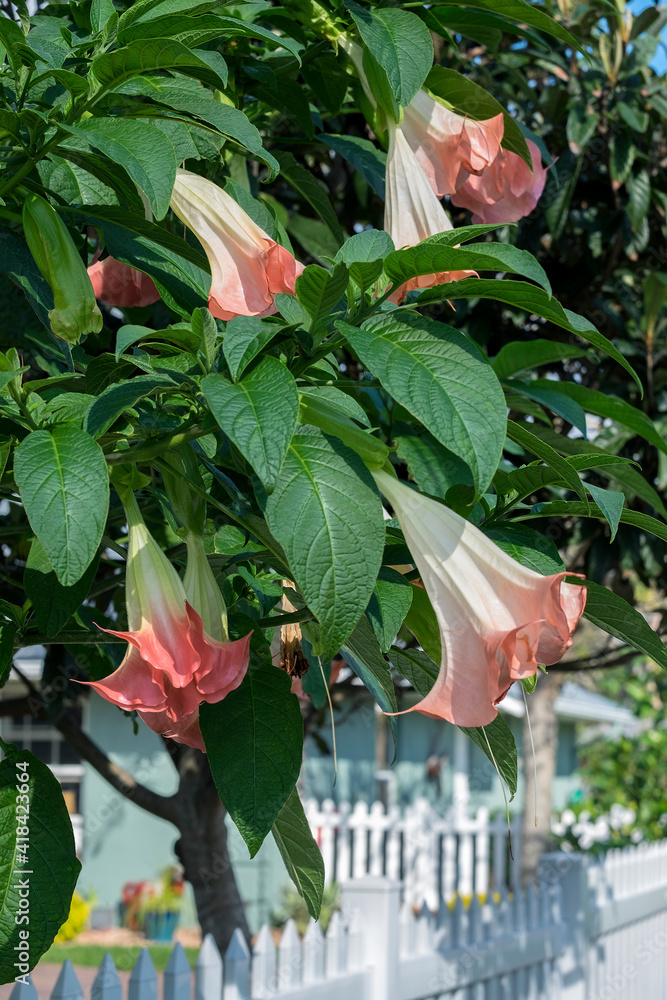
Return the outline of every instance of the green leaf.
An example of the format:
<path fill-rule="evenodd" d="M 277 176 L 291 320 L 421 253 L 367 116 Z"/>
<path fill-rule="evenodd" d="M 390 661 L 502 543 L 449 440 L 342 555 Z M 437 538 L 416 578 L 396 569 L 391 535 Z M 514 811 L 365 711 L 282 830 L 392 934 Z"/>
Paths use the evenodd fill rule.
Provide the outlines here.
<path fill-rule="evenodd" d="M 490 724 L 484 727 L 477 727 L 471 728 L 459 727 L 484 753 L 499 771 L 502 778 L 507 783 L 512 799 L 517 792 L 518 771 L 517 750 L 515 741 L 511 729 L 500 714 Z"/>
<path fill-rule="evenodd" d="M 154 330 L 150 328 L 129 324 L 121 327 L 117 332 L 116 340 L 115 358 L 117 362 L 128 348 L 139 341 L 165 341 L 188 350 L 195 351 L 200 342 L 191 329 L 179 329 L 175 327 L 170 327 L 165 330 Z"/>
<path fill-rule="evenodd" d="M 82 577 L 73 586 L 65 587 L 61 585 L 43 548 L 38 539 L 34 539 L 31 544 L 24 575 L 24 583 L 26 595 L 32 603 L 36 622 L 40 632 L 49 637 L 56 636 L 71 617 L 76 612 L 87 596 L 97 571 L 97 559 L 92 562 Z"/>
<path fill-rule="evenodd" d="M 295 288 L 298 300 L 311 317 L 311 330 L 315 331 L 318 327 L 338 304 L 345 293 L 348 283 L 348 269 L 346 264 L 340 263 L 335 265 L 334 269 L 330 272 L 316 264 L 308 265 L 296 280 Z"/>
<path fill-rule="evenodd" d="M 603 417 L 607 417 L 623 425 L 642 437 L 660 450 L 667 454 L 667 443 L 660 434 L 651 420 L 646 414 L 619 397 L 591 389 L 573 382 L 558 382 L 558 389 L 580 404 L 585 410 Z M 543 386 L 546 380 L 538 380 L 535 386 Z M 548 382 L 549 387 L 555 384 Z"/>
<path fill-rule="evenodd" d="M 17 633 L 17 628 L 13 623 L 7 622 L 0 622 L 0 689 L 4 686 L 8 680 L 12 670 L 14 653 L 14 644 Z"/>
<path fill-rule="evenodd" d="M 554 298 L 550 298 L 544 290 L 526 282 L 517 282 L 509 280 L 498 280 L 469 278 L 456 282 L 452 282 L 426 290 L 419 295 L 419 304 L 459 298 L 486 298 L 508 303 L 526 311 L 543 317 L 571 333 L 575 334 L 588 342 L 612 358 L 630 374 L 641 390 L 641 383 L 633 368 L 606 337 L 601 334 L 582 316 L 563 308 Z"/>
<path fill-rule="evenodd" d="M 484 493 L 497 467 L 502 451 L 505 431 L 506 409 L 503 393 L 492 369 L 482 358 L 476 346 L 457 330 L 438 322 L 408 313 L 401 313 L 398 320 L 391 312 L 368 320 L 359 328 L 340 322 L 336 324 L 362 362 L 381 382 L 394 399 L 420 420 L 440 443 L 464 461 L 471 470 L 477 496 Z"/>
<path fill-rule="evenodd" d="M 15 453 L 14 470 L 16 480 L 29 521 L 62 585 L 69 588 L 80 580 L 96 554 L 106 522 L 109 500 L 107 465 L 102 450 L 87 432 L 62 424 L 51 431 L 41 430 L 33 431 L 24 438 Z"/>
<path fill-rule="evenodd" d="M 491 11 L 497 15 L 519 23 L 528 25 L 553 36 L 573 48 L 582 51 L 581 45 L 576 38 L 559 23 L 537 6 L 524 0 L 466 0 L 466 6 L 472 8 L 479 8 Z M 462 0 L 438 0 L 438 6 L 459 6 Z"/>
<path fill-rule="evenodd" d="M 432 42 L 428 29 L 414 13 L 394 8 L 383 8 L 365 9 L 352 0 L 346 0 L 346 5 L 356 24 L 362 39 L 380 66 L 384 68 L 394 95 L 400 105 L 407 106 L 423 84 L 433 62 Z"/>
<path fill-rule="evenodd" d="M 366 428 L 370 428 L 370 421 L 366 413 L 358 402 L 346 392 L 333 386 L 321 385 L 316 388 L 300 389 L 300 396 L 308 400 L 322 401 L 329 403 L 345 415 L 356 421 Z"/>
<path fill-rule="evenodd" d="M 561 478 L 568 484 L 569 488 L 575 492 L 585 501 L 585 489 L 577 473 L 570 463 L 559 455 L 552 447 L 528 430 L 526 425 L 513 421 L 509 421 L 507 427 L 507 436 L 512 440 L 521 445 L 525 450 L 539 458 L 558 473 Z"/>
<path fill-rule="evenodd" d="M 116 13 L 113 0 L 92 0 L 90 10 L 91 26 L 94 33 L 98 33 L 102 31 L 107 23 Z"/>
<path fill-rule="evenodd" d="M 494 370 L 499 379 L 504 379 L 517 373 L 537 367 L 541 367 L 563 360 L 586 356 L 590 353 L 584 349 L 565 343 L 542 339 L 538 339 L 530 342 L 516 341 L 505 344 L 500 350 L 491 363 Z"/>
<path fill-rule="evenodd" d="M 624 493 L 608 490 L 586 483 L 586 487 L 595 502 L 604 515 L 611 529 L 611 541 L 613 542 L 617 532 L 625 501 Z"/>
<path fill-rule="evenodd" d="M 527 142 L 517 122 L 497 100 L 484 88 L 456 71 L 435 65 L 428 74 L 425 85 L 433 94 L 447 102 L 456 113 L 477 120 L 487 120 L 502 113 L 504 122 L 503 148 L 519 155 L 532 170 L 532 160 Z"/>
<path fill-rule="evenodd" d="M 553 501 L 533 506 L 531 515 L 521 515 L 521 519 L 531 519 L 536 517 L 559 516 L 582 516 L 606 519 L 605 515 L 597 505 L 584 503 L 577 501 Z M 642 513 L 624 508 L 621 513 L 620 521 L 637 527 L 667 542 L 667 526 L 656 519 Z"/>
<path fill-rule="evenodd" d="M 651 658 L 662 668 L 667 669 L 667 648 L 658 635 L 648 624 L 643 615 L 612 591 L 593 582 L 586 580 L 587 595 L 584 616 L 604 631 Z M 582 580 L 572 577 L 571 583 L 581 584 Z"/>
<path fill-rule="evenodd" d="M 173 146 L 167 137 L 156 127 L 148 122 L 118 118 L 94 118 L 75 126 L 65 126 L 68 131 L 83 139 L 106 156 L 123 166 L 132 179 L 147 197 L 156 218 L 160 219 L 166 216 L 176 175 L 177 161 Z"/>
<path fill-rule="evenodd" d="M 396 736 L 396 720 L 394 716 L 398 710 L 390 665 L 382 653 L 379 643 L 369 622 L 365 616 L 360 619 L 352 633 L 340 647 L 340 651 L 346 662 L 362 681 L 373 696 L 383 712 L 389 713 L 388 720 L 395 740 Z"/>
<path fill-rule="evenodd" d="M 271 665 L 252 663 L 241 685 L 216 704 L 203 703 L 200 707 L 200 724 L 215 784 L 222 801 L 254 857 L 293 791 L 301 769 L 303 740 L 303 723 L 298 699 L 291 691 L 291 681 L 287 674 Z"/>
<path fill-rule="evenodd" d="M 564 566 L 554 542 L 538 532 L 524 525 L 503 523 L 489 528 L 483 528 L 484 534 L 509 555 L 522 565 L 543 575 L 551 575 L 563 572 Z"/>
<path fill-rule="evenodd" d="M 368 140 L 360 137 L 332 135 L 324 133 L 320 133 L 315 137 L 323 142 L 345 159 L 356 169 L 380 198 L 385 201 L 385 194 L 386 153 L 380 149 Z"/>
<path fill-rule="evenodd" d="M 383 270 L 396 287 L 414 277 L 420 275 L 438 274 L 442 272 L 462 270 L 487 271 L 500 271 L 519 274 L 539 284 L 551 295 L 551 288 L 547 275 L 532 254 L 508 244 L 496 243 L 481 243 L 459 248 L 451 245 L 441 245 L 437 236 L 432 237 L 413 247 L 396 250 L 385 259 Z"/>
<path fill-rule="evenodd" d="M 641 170 L 628 180 L 629 200 L 626 208 L 633 230 L 638 230 L 646 218 L 651 203 L 651 187 L 649 175 L 646 170 Z"/>
<path fill-rule="evenodd" d="M 341 227 L 335 212 L 321 183 L 306 170 L 298 164 L 292 153 L 286 152 L 278 152 L 277 157 L 281 174 L 292 188 L 307 201 L 327 226 L 337 241 L 339 245 L 345 241 L 345 234 Z"/>
<path fill-rule="evenodd" d="M 559 381 L 547 380 L 522 381 L 511 379 L 505 381 L 505 386 L 512 393 L 517 393 L 538 402 L 570 423 L 587 439 L 587 433 L 586 414 L 577 401 L 561 390 L 563 383 Z"/>
<path fill-rule="evenodd" d="M 76 855 L 71 822 L 59 783 L 49 768 L 29 752 L 12 746 L 0 765 L 0 929 L 0 981 L 7 983 L 32 970 L 49 947 L 68 915 L 72 896 L 81 867 Z M 22 946 L 29 942 L 27 962 L 21 964 Z M 29 831 L 27 845 L 21 832 L 26 826 Z M 21 883 L 30 891 L 28 896 L 21 892 Z M 18 805 L 27 807 L 25 813 L 16 810 Z M 19 821 L 23 815 L 26 819 L 25 825 Z M 19 781 L 26 774 L 28 781 Z M 26 898 L 30 908 L 24 907 Z M 27 846 L 25 853 L 20 849 Z"/>
<path fill-rule="evenodd" d="M 288 369 L 276 358 L 266 356 L 252 372 L 236 384 L 217 374 L 207 376 L 202 383 L 202 391 L 219 426 L 231 439 L 254 469 L 268 491 L 274 487 L 297 423 L 299 399 L 296 383 Z"/>
<path fill-rule="evenodd" d="M 296 581 L 308 606 L 318 618 L 322 628 L 322 644 L 313 651 L 325 660 L 334 655 L 353 630 L 368 604 L 382 560 L 384 536 L 381 501 L 369 472 L 359 457 L 339 441 L 310 426 L 298 426 L 278 480 L 266 506 L 266 518 L 270 529 L 285 551 Z"/>
<path fill-rule="evenodd" d="M 259 317 L 245 316 L 236 316 L 227 323 L 222 346 L 223 354 L 227 363 L 234 383 L 242 375 L 247 366 L 281 330 L 281 326 L 266 321 Z"/>
<path fill-rule="evenodd" d="M 280 812 L 272 828 L 273 835 L 288 873 L 300 896 L 304 899 L 310 916 L 315 920 L 319 918 L 321 910 L 325 875 L 324 862 L 319 848 L 312 835 L 298 792 L 295 787 Z"/>
<path fill-rule="evenodd" d="M 468 467 L 464 462 L 428 434 L 418 435 L 400 435 L 395 440 L 398 457 L 406 462 L 410 475 L 422 492 L 444 499 L 449 489 L 457 485 L 473 486 L 472 476 Z"/>
<path fill-rule="evenodd" d="M 133 407 L 141 399 L 160 389 L 171 387 L 175 389 L 175 383 L 169 376 L 157 375 L 138 376 L 138 377 L 110 386 L 104 390 L 92 404 L 86 414 L 84 421 L 84 431 L 96 438 L 104 434 L 125 411 Z"/>
<path fill-rule="evenodd" d="M 415 588 L 397 571 L 385 566 L 380 569 L 378 579 L 366 611 L 366 616 L 371 625 L 380 645 L 382 653 L 387 653 L 400 628 L 411 605 Z"/>
<path fill-rule="evenodd" d="M 439 627 L 435 611 L 426 590 L 422 587 L 415 585 L 412 603 L 404 622 L 405 626 L 413 634 L 428 656 L 434 663 L 439 664 L 442 656 L 442 647 Z"/>
<path fill-rule="evenodd" d="M 102 91 L 117 87 L 124 81 L 152 70 L 173 70 L 196 79 L 213 88 L 225 89 L 227 82 L 203 60 L 185 45 L 173 39 L 165 38 L 136 40 L 125 46 L 103 54 L 94 59 L 91 65 L 91 73 L 102 86 Z"/>
<path fill-rule="evenodd" d="M 24 239 L 17 234 L 0 226 L 0 270 L 23 290 L 30 304 L 44 327 L 50 332 L 48 313 L 54 306 L 53 292 L 37 267 Z"/>
<path fill-rule="evenodd" d="M 439 669 L 438 665 L 422 650 L 411 648 L 402 649 L 392 646 L 389 652 L 390 659 L 393 666 L 400 674 L 408 680 L 419 695 L 425 698 L 437 680 Z"/>

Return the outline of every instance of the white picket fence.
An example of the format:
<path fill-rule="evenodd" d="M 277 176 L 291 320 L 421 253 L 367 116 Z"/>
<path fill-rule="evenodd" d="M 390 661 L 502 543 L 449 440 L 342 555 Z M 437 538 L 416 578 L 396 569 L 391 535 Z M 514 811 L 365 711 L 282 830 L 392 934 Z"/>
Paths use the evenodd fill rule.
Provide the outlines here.
<path fill-rule="evenodd" d="M 481 903 L 476 896 L 467 908 L 460 897 L 452 909 L 443 901 L 435 913 L 424 905 L 419 912 L 400 902 L 402 884 L 383 876 L 366 876 L 343 884 L 341 910 L 334 915 L 325 938 L 312 920 L 302 942 L 292 921 L 286 925 L 277 949 L 268 926 L 263 927 L 251 952 L 238 929 L 222 961 L 211 936 L 204 940 L 193 978 L 180 945 L 175 947 L 163 979 L 163 1000 L 191 1000 L 194 987 L 195 1000 L 451 1000 L 662 1000 L 667 994 L 667 842 L 610 852 L 598 862 L 579 854 L 557 853 L 542 858 L 537 886 L 510 896 L 504 892 Z M 130 975 L 127 1000 L 158 1000 L 158 977 L 145 950 Z M 95 979 L 90 1000 L 122 1000 L 122 987 L 110 957 L 106 957 Z M 50 1000 L 83 1000 L 83 994 L 71 964 L 65 963 Z M 33 984 L 14 986 L 10 1000 L 39 1000 Z"/>
<path fill-rule="evenodd" d="M 456 893 L 468 900 L 473 894 L 485 896 L 489 890 L 516 889 L 519 876 L 518 858 L 521 846 L 520 819 L 511 821 L 512 854 L 510 855 L 507 822 L 503 814 L 490 820 L 488 808 L 480 808 L 474 816 L 453 813 L 442 815 L 425 799 L 417 799 L 405 812 L 395 805 L 387 809 L 378 800 L 370 806 L 361 801 L 352 806 L 347 801 L 336 804 L 329 799 L 320 804 L 312 798 L 304 806 L 311 830 L 323 854 L 327 882 L 336 881 L 340 883 L 368 875 L 383 875 L 403 881 L 405 901 L 418 907 L 424 899 L 432 909 L 437 909 L 439 898 L 450 900 Z"/>

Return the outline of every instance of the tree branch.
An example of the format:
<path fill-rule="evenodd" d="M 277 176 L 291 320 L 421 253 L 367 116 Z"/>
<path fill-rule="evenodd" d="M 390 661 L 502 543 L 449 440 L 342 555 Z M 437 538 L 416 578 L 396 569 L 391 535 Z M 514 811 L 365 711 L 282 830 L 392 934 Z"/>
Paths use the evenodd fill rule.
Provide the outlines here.
<path fill-rule="evenodd" d="M 46 718 L 67 740 L 83 760 L 88 763 L 119 793 L 151 814 L 177 825 L 178 817 L 178 810 L 175 796 L 164 796 L 154 792 L 138 782 L 131 774 L 110 760 L 100 747 L 85 734 L 71 713 L 64 711 L 55 718 L 50 717 L 40 691 L 35 686 L 20 670 L 14 667 L 16 673 L 26 686 L 30 694 L 30 698 L 26 700 L 20 699 L 29 710 L 41 718 Z"/>

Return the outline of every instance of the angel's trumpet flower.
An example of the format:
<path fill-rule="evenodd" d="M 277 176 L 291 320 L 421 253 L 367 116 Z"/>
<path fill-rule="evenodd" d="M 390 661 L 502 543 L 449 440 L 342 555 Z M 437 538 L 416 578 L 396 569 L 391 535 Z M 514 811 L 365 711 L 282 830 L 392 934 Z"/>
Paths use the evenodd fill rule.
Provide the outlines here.
<path fill-rule="evenodd" d="M 96 298 L 106 302 L 109 306 L 121 308 L 135 307 L 151 305 L 160 299 L 160 294 L 150 276 L 112 257 L 107 257 L 94 263 L 88 268 L 88 276 L 90 277 Z"/>
<path fill-rule="evenodd" d="M 90 684 L 102 697 L 128 711 L 135 710 L 146 724 L 156 732 L 192 747 L 205 750 L 198 719 L 201 702 L 217 703 L 240 685 L 248 667 L 250 636 L 228 642 L 225 606 L 199 537 L 188 536 L 188 564 L 184 582 L 148 531 L 134 497 L 124 497 L 129 527 L 129 543 L 126 576 L 127 633 L 105 630 L 128 641 L 128 650 L 119 668 L 108 677 Z"/>
<path fill-rule="evenodd" d="M 428 238 L 453 229 L 452 224 L 421 167 L 400 126 L 389 123 L 389 145 L 386 175 L 385 229 L 391 237 L 397 249 L 413 246 Z M 454 271 L 413 277 L 391 296 L 392 301 L 401 302 L 409 290 L 423 288 L 476 275 L 475 271 Z"/>
<path fill-rule="evenodd" d="M 471 175 L 452 196 L 452 204 L 473 211 L 473 223 L 498 224 L 516 222 L 528 215 L 534 210 L 542 194 L 546 181 L 547 169 L 542 166 L 541 155 L 536 144 L 527 139 L 532 161 L 533 172 L 518 154 L 503 149 L 490 166 L 485 169 L 479 176 Z"/>
<path fill-rule="evenodd" d="M 439 675 L 431 691 L 412 709 L 433 718 L 445 719 L 464 728 L 488 725 L 497 715 L 496 705 L 504 698 L 513 682 L 536 675 L 539 666 L 556 663 L 571 644 L 573 631 L 584 609 L 586 594 L 585 588 L 564 582 L 565 572 L 545 577 L 519 564 L 482 533 L 478 528 L 442 504 L 415 491 L 384 470 L 372 472 L 380 490 L 392 505 L 437 616 L 441 639 L 442 655 Z"/>
<path fill-rule="evenodd" d="M 478 121 L 456 114 L 422 87 L 404 110 L 403 132 L 434 192 L 440 197 L 452 194 L 460 188 L 470 175 L 479 175 L 492 164 L 500 152 L 504 129 L 503 113 L 487 120 Z"/>
<path fill-rule="evenodd" d="M 277 293 L 294 293 L 296 279 L 303 269 L 290 252 L 268 236 L 250 217 L 233 198 L 211 181 L 191 172 L 178 169 L 170 207 L 201 242 L 213 273 L 208 305 L 213 316 L 226 321 L 238 315 L 266 316 L 277 311 L 273 301 Z"/>

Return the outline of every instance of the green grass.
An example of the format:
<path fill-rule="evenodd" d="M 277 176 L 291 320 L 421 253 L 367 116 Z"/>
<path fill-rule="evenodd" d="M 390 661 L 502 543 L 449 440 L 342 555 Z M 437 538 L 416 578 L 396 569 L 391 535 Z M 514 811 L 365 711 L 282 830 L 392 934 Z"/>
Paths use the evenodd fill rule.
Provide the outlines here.
<path fill-rule="evenodd" d="M 105 954 L 110 952 L 118 971 L 131 971 L 141 950 L 141 946 L 125 946 L 119 945 L 107 947 L 100 945 L 81 945 L 73 943 L 53 945 L 42 957 L 41 962 L 62 964 L 67 958 L 75 965 L 96 967 L 100 965 Z M 147 946 L 151 958 L 158 972 L 164 971 L 172 951 L 172 945 L 151 944 Z M 197 948 L 184 948 L 186 956 L 193 969 L 199 952 Z"/>

